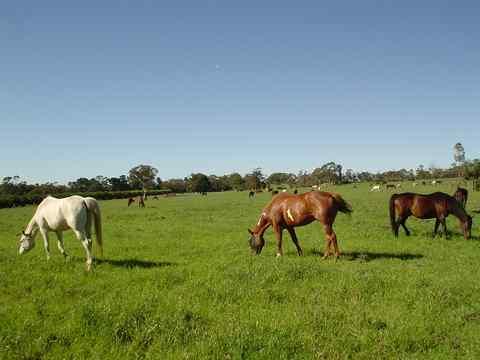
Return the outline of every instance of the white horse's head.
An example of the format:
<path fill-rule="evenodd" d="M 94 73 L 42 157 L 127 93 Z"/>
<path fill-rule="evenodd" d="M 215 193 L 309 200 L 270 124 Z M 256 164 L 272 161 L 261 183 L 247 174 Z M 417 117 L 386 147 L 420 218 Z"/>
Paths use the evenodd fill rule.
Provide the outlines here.
<path fill-rule="evenodd" d="M 23 231 L 22 230 L 22 235 L 20 239 L 19 254 L 22 254 L 29 251 L 30 250 L 35 246 L 35 239 L 32 233 L 28 234 Z"/>

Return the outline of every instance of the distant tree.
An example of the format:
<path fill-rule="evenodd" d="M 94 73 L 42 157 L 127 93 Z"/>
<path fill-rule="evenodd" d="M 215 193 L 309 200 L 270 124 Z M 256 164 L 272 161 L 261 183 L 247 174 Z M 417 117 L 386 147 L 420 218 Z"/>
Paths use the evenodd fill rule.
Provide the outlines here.
<path fill-rule="evenodd" d="M 264 187 L 265 183 L 265 177 L 262 172 L 260 168 L 255 168 L 252 172 L 252 173 L 246 175 L 244 179 L 245 184 L 246 188 L 256 190 L 261 189 Z"/>
<path fill-rule="evenodd" d="M 245 185 L 244 180 L 240 174 L 238 173 L 233 173 L 229 175 L 227 175 L 227 177 L 229 185 L 232 189 L 239 190 L 243 190 L 245 189 Z"/>
<path fill-rule="evenodd" d="M 272 173 L 267 179 L 266 181 L 270 184 L 279 185 L 286 184 L 289 180 L 290 176 L 291 175 L 287 173 L 277 172 L 276 173 Z"/>
<path fill-rule="evenodd" d="M 454 145 L 454 159 L 457 164 L 458 165 L 459 165 L 465 162 L 465 151 L 463 145 L 459 142 Z"/>
<path fill-rule="evenodd" d="M 144 191 L 155 186 L 155 179 L 158 173 L 157 169 L 149 165 L 138 165 L 130 170 L 128 177 L 129 182 L 132 186 L 132 187 L 141 189 Z"/>
<path fill-rule="evenodd" d="M 468 161 L 465 165 L 465 178 L 468 180 L 476 180 L 480 179 L 480 159 L 475 159 L 471 161 Z"/>
<path fill-rule="evenodd" d="M 113 191 L 126 191 L 131 189 L 131 188 L 128 182 L 128 178 L 124 175 L 122 175 L 118 177 L 112 177 L 108 179 L 110 189 Z"/>
<path fill-rule="evenodd" d="M 175 193 L 185 193 L 187 190 L 187 184 L 185 180 L 183 179 L 170 179 L 162 182 L 161 188 L 167 190 L 169 190 Z"/>
<path fill-rule="evenodd" d="M 191 174 L 191 175 L 187 180 L 187 187 L 188 191 L 193 192 L 206 192 L 211 191 L 211 186 L 210 182 L 208 178 L 205 174 L 199 173 L 195 174 Z"/>

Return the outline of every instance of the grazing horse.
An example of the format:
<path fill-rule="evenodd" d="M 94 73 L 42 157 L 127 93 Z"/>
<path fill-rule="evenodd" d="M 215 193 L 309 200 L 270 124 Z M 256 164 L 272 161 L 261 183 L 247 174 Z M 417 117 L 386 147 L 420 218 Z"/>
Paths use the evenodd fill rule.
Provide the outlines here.
<path fill-rule="evenodd" d="M 128 207 L 133 203 L 136 201 L 138 201 L 139 207 L 145 207 L 144 196 L 141 195 L 134 198 L 129 198 L 128 203 Z"/>
<path fill-rule="evenodd" d="M 373 185 L 370 190 L 370 192 L 379 191 L 381 190 L 381 186 L 379 185 Z"/>
<path fill-rule="evenodd" d="M 92 251 L 91 228 L 92 222 L 94 222 L 96 235 L 96 241 L 101 256 L 103 255 L 102 244 L 102 232 L 100 208 L 96 200 L 90 197 L 85 198 L 78 196 L 72 196 L 62 199 L 58 199 L 48 195 L 39 205 L 33 217 L 22 234 L 20 241 L 19 254 L 23 254 L 32 249 L 35 245 L 35 237 L 39 231 L 43 237 L 45 250 L 47 254 L 47 260 L 50 259 L 48 232 L 52 231 L 56 233 L 58 241 L 58 248 L 63 255 L 67 257 L 64 247 L 62 232 L 67 230 L 72 229 L 76 236 L 81 242 L 86 252 L 86 262 L 87 270 L 91 270 L 92 258 Z"/>
<path fill-rule="evenodd" d="M 249 199 L 252 198 L 256 197 L 255 196 L 255 192 L 254 191 L 250 191 L 249 194 Z"/>
<path fill-rule="evenodd" d="M 340 254 L 337 243 L 337 238 L 333 229 L 333 225 L 338 211 L 348 214 L 352 212 L 351 206 L 338 194 L 326 192 L 313 191 L 298 195 L 294 195 L 286 193 L 282 193 L 272 199 L 268 205 L 264 208 L 260 217 L 256 225 L 253 230 L 247 229 L 251 236 L 249 242 L 252 252 L 256 254 L 260 254 L 264 246 L 265 242 L 263 235 L 268 228 L 272 226 L 276 236 L 277 242 L 277 256 L 283 256 L 282 245 L 282 232 L 286 228 L 290 235 L 299 255 L 303 255 L 303 251 L 299 244 L 294 228 L 298 226 L 304 226 L 316 220 L 323 224 L 324 229 L 326 236 L 326 241 L 325 252 L 323 258 L 327 258 L 330 254 L 330 250 L 334 251 L 335 260 Z"/>
<path fill-rule="evenodd" d="M 412 215 L 417 218 L 422 219 L 436 219 L 433 236 L 436 235 L 440 224 L 442 224 L 445 235 L 447 238 L 446 219 L 451 213 L 459 219 L 460 223 L 465 239 L 471 238 L 472 217 L 468 215 L 462 206 L 458 203 L 456 199 L 442 192 L 436 192 L 428 195 L 424 195 L 412 193 L 395 194 L 391 197 L 389 206 L 392 231 L 397 238 L 400 225 L 404 228 L 406 235 L 409 236 L 410 232 L 405 225 L 406 220 Z"/>
<path fill-rule="evenodd" d="M 278 190 L 273 190 L 272 192 L 272 196 L 274 196 L 280 193 L 279 192 Z"/>
<path fill-rule="evenodd" d="M 468 190 L 464 188 L 458 187 L 453 196 L 461 205 L 462 203 L 463 208 L 466 208 L 466 206 L 468 198 Z"/>
<path fill-rule="evenodd" d="M 297 193 L 298 195 L 298 189 L 295 189 L 293 193 L 296 195 Z"/>

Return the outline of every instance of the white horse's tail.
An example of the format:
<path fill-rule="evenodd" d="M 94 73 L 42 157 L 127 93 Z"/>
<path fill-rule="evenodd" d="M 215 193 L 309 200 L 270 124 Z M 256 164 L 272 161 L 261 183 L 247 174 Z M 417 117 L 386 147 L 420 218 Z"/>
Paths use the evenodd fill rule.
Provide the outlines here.
<path fill-rule="evenodd" d="M 95 237 L 97 246 L 98 246 L 100 256 L 103 257 L 103 247 L 102 230 L 101 215 L 100 208 L 97 201 L 93 197 L 84 198 L 85 206 L 86 204 L 87 211 L 93 214 L 95 230 L 96 236 Z"/>

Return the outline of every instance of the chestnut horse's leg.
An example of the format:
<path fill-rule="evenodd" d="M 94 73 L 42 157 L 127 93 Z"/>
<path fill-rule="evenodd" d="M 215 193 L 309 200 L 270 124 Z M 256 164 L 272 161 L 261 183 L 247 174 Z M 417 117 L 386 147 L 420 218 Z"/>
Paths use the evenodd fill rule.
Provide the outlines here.
<path fill-rule="evenodd" d="M 299 244 L 298 239 L 296 235 L 295 231 L 293 227 L 287 227 L 287 229 L 290 235 L 292 240 L 296 247 L 298 255 L 301 256 L 303 256 L 303 251 L 300 245 Z"/>
<path fill-rule="evenodd" d="M 324 259 L 328 258 L 328 257 L 331 253 L 331 249 L 333 249 L 335 253 L 335 258 L 336 258 L 341 255 L 340 254 L 338 247 L 336 235 L 331 224 L 325 224 L 324 227 L 325 232 L 326 236 L 326 241 L 325 252 L 323 258 Z"/>
<path fill-rule="evenodd" d="M 282 246 L 282 233 L 283 229 L 277 224 L 274 224 L 273 227 L 277 240 L 277 257 L 279 257 L 283 255 Z"/>

